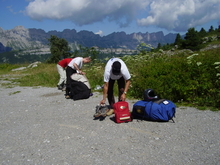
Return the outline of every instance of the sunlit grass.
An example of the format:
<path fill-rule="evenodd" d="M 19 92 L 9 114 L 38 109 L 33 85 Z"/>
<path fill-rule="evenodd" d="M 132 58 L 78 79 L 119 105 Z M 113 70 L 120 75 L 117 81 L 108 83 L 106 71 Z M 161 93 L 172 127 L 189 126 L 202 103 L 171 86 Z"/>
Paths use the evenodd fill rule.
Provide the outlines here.
<path fill-rule="evenodd" d="M 39 66 L 34 68 L 28 69 L 22 72 L 26 75 L 21 77 L 23 78 L 19 78 L 19 80 L 14 80 L 20 83 L 20 86 L 37 86 L 50 87 L 54 87 L 59 78 L 59 76 L 56 69 L 56 65 L 54 64 L 47 64 L 41 63 L 43 64 L 39 64 Z"/>

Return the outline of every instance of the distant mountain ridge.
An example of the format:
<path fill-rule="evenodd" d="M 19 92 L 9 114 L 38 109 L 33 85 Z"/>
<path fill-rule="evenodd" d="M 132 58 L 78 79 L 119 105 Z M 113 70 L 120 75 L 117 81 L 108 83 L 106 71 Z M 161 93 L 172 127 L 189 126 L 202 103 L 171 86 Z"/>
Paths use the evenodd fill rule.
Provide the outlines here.
<path fill-rule="evenodd" d="M 170 33 L 166 35 L 161 31 L 153 33 L 137 33 L 127 34 L 124 32 L 115 32 L 110 34 L 106 36 L 101 36 L 92 32 L 83 30 L 78 32 L 74 29 L 70 30 L 71 29 L 66 29 L 61 32 L 57 31 L 52 31 L 46 32 L 41 29 L 29 28 L 31 29 L 26 29 L 22 26 L 17 26 L 10 30 L 3 30 L 0 26 L 0 44 L 0 50 L 5 50 L 10 48 L 14 50 L 29 49 L 29 50 L 39 48 L 48 48 L 48 39 L 52 34 L 60 38 L 63 38 L 68 41 L 69 44 L 72 49 L 78 45 L 85 47 L 90 47 L 95 46 L 101 48 L 117 48 L 130 49 L 134 50 L 139 43 L 144 43 L 152 45 L 153 47 L 157 47 L 158 43 L 163 44 L 174 43 L 177 34 Z"/>

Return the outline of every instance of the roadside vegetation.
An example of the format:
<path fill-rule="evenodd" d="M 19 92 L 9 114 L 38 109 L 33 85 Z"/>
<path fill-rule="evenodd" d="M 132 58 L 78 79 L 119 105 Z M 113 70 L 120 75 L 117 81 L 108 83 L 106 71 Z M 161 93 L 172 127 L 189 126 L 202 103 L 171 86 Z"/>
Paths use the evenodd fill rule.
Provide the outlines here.
<path fill-rule="evenodd" d="M 186 35 L 187 37 L 183 39 L 177 35 L 176 43 L 169 45 L 162 45 L 158 44 L 158 48 L 154 49 L 143 43 L 138 47 L 140 53 L 136 55 L 128 55 L 120 57 L 127 65 L 132 76 L 132 82 L 128 93 L 128 97 L 138 99 L 143 99 L 143 91 L 148 88 L 153 88 L 160 98 L 165 98 L 173 101 L 178 105 L 194 106 L 199 109 L 203 109 L 220 110 L 220 42 L 219 38 L 220 34 L 219 28 L 214 30 L 214 29 L 211 30 L 202 35 L 201 32 L 196 32 L 195 29 L 189 29 Z M 21 75 L 11 81 L 19 83 L 20 86 L 33 86 L 56 87 L 59 77 L 56 67 L 56 61 L 60 58 L 50 58 L 49 63 L 41 63 L 37 67 L 30 69 L 11 72 L 12 69 L 20 66 L 21 65 L 9 64 L 0 64 L 0 75 L 10 74 Z M 89 64 L 84 65 L 83 69 L 86 73 L 86 75 L 90 82 L 93 92 L 97 85 L 102 86 L 103 84 L 103 75 L 105 63 L 108 59 L 100 60 L 96 58 L 97 53 L 93 52 L 93 62 Z M 88 49 L 88 54 L 84 54 L 83 56 L 87 56 L 90 52 Z M 199 37 L 196 39 L 191 36 L 193 36 Z M 190 41 L 196 41 L 196 44 Z M 24 66 L 29 64 L 23 64 Z M 192 43 L 194 44 L 192 48 Z"/>

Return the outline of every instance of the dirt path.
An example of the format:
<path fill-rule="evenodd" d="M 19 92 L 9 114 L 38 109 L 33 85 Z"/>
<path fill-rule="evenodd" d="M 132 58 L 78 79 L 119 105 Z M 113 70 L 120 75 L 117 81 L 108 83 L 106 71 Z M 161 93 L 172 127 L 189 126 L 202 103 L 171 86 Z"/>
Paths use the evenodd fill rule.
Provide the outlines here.
<path fill-rule="evenodd" d="M 101 96 L 97 93 L 88 99 L 76 101 L 64 99 L 64 93 L 54 88 L 44 88 L 20 87 L 6 88 L 0 87 L 0 113 L 0 164 L 5 165 L 30 165 L 34 164 L 41 165 L 45 164 L 76 165 L 96 164 L 115 165 L 135 164 L 162 165 L 174 164 L 183 165 L 208 165 L 220 165 L 220 112 L 202 111 L 187 107 L 177 108 L 175 123 L 170 122 L 164 123 L 141 121 L 135 120 L 129 123 L 116 124 L 112 119 L 114 115 L 106 117 L 104 121 L 93 120 L 93 115 L 95 111 L 95 106 L 101 101 Z M 135 101 L 128 100 L 131 110 Z"/>

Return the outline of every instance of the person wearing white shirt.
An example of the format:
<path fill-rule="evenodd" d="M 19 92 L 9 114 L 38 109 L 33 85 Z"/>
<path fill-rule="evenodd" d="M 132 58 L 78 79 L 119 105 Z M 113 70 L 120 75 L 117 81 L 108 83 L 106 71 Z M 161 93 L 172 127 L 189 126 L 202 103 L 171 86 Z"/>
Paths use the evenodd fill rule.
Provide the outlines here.
<path fill-rule="evenodd" d="M 126 65 L 121 59 L 117 58 L 111 58 L 107 63 L 105 67 L 104 76 L 104 81 L 103 98 L 100 103 L 101 104 L 105 104 L 106 100 L 107 97 L 108 99 L 109 104 L 112 108 L 115 102 L 114 93 L 113 88 L 114 90 L 114 86 L 115 80 L 117 80 L 118 86 L 118 101 L 125 101 L 126 99 L 126 95 L 129 89 L 131 76 L 128 69 Z"/>
<path fill-rule="evenodd" d="M 67 79 L 66 86 L 66 91 L 65 98 L 68 99 L 70 98 L 71 83 L 72 79 L 71 81 L 71 75 L 74 73 L 78 73 L 84 75 L 85 73 L 84 71 L 83 73 L 81 69 L 84 63 L 88 63 L 92 60 L 91 59 L 90 57 L 84 57 L 86 58 L 81 57 L 77 57 L 73 59 L 69 62 L 69 63 L 66 70 L 66 75 Z"/>

